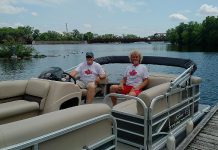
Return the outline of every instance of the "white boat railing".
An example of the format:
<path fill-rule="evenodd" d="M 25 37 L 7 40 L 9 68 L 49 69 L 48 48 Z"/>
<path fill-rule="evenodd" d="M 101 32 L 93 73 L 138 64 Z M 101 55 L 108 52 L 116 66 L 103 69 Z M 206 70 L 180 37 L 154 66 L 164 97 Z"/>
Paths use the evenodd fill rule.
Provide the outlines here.
<path fill-rule="evenodd" d="M 147 150 L 147 144 L 152 144 L 148 141 L 147 136 L 148 138 L 148 128 L 147 123 L 148 123 L 147 119 L 149 114 L 148 113 L 148 108 L 144 102 L 139 98 L 134 96 L 119 94 L 115 93 L 111 93 L 107 95 L 106 95 L 103 101 L 105 102 L 103 103 L 106 103 L 111 100 L 111 97 L 114 96 L 120 98 L 129 99 L 133 99 L 140 103 L 143 108 L 144 116 L 143 115 L 144 121 L 144 145 L 143 149 L 146 150 Z M 118 140 L 119 142 L 119 137 Z M 151 145 L 150 146 L 151 148 Z"/>
<path fill-rule="evenodd" d="M 193 70 L 193 66 L 192 66 L 187 69 L 173 81 L 170 83 L 170 89 L 169 90 L 176 88 L 177 86 L 181 86 L 186 82 L 189 80 L 190 80 L 191 74 Z"/>

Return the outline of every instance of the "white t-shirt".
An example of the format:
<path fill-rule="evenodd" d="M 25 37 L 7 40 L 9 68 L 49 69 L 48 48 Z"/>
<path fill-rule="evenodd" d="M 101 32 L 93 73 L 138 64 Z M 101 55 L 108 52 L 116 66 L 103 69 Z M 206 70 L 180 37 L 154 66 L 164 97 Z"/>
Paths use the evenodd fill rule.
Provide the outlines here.
<path fill-rule="evenodd" d="M 125 77 L 127 78 L 126 85 L 133 86 L 135 87 L 136 86 L 140 85 L 146 77 L 147 79 L 149 75 L 149 74 L 146 66 L 141 64 L 137 65 L 139 66 L 132 66 L 134 65 L 127 66 L 126 70 L 124 74 L 124 78 Z"/>
<path fill-rule="evenodd" d="M 97 76 L 101 74 L 105 74 L 105 73 L 102 67 L 99 63 L 93 62 L 93 64 L 92 65 L 88 65 L 87 62 L 83 62 L 82 64 L 81 62 L 75 70 L 80 74 L 80 80 L 86 83 L 90 82 L 94 82 L 95 81 Z"/>

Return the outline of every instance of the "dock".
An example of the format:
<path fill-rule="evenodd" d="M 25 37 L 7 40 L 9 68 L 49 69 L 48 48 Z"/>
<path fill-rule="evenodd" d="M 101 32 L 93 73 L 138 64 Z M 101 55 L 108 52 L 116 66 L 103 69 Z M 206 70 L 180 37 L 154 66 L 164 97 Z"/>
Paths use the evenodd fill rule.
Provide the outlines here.
<path fill-rule="evenodd" d="M 197 126 L 193 131 L 192 133 L 188 135 L 186 139 L 177 147 L 177 150 L 218 150 L 218 105 L 217 105 L 213 107 L 204 118 Z"/>

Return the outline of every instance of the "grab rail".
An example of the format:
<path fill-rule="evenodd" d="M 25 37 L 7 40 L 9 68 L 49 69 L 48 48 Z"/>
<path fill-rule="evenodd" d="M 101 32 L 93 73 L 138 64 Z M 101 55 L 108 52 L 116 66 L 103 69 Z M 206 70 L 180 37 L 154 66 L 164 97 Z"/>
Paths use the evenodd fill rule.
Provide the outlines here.
<path fill-rule="evenodd" d="M 146 123 L 150 124 L 151 120 L 148 120 L 149 112 L 150 112 L 148 108 L 144 102 L 143 100 L 138 97 L 128 95 L 113 93 L 109 93 L 111 94 L 106 95 L 103 101 L 103 102 L 107 104 L 107 101 L 109 101 L 111 96 L 122 98 L 131 99 L 133 99 L 140 103 L 143 108 L 144 112 L 144 120 L 145 120 L 144 122 L 144 149 L 147 150 L 147 149 L 150 150 L 152 145 L 151 141 L 148 141 L 148 138 L 147 138 L 149 134 L 148 131 L 149 131 L 147 125 L 145 125 L 145 123 Z M 146 121 L 147 119 L 147 122 Z M 146 147 L 147 146 L 149 147 Z"/>
<path fill-rule="evenodd" d="M 178 86 L 179 85 L 180 86 L 190 79 L 192 71 L 194 66 L 192 66 L 187 69 L 173 81 L 170 83 L 170 87 L 169 90 L 170 90 Z"/>
<path fill-rule="evenodd" d="M 170 134 L 172 130 L 172 125 L 176 124 L 175 123 L 171 124 L 171 118 L 179 112 L 183 110 L 188 110 L 188 113 L 184 116 L 184 120 L 186 120 L 189 118 L 193 117 L 194 110 L 194 103 L 199 100 L 194 100 L 194 98 L 200 93 L 192 93 L 192 95 L 191 96 L 186 98 L 187 99 L 182 99 L 181 94 L 184 91 L 189 89 L 184 88 L 180 88 L 182 89 L 176 91 L 176 94 L 180 95 L 178 102 L 179 103 L 172 106 L 170 105 L 169 98 L 170 96 L 175 94 L 175 91 L 169 91 L 166 93 L 158 96 L 152 99 L 149 109 L 151 110 L 151 114 L 150 112 L 148 118 L 150 119 L 148 120 L 153 120 L 155 118 L 153 114 L 152 116 L 152 111 L 154 110 L 154 106 L 160 101 L 163 99 L 165 99 L 167 104 L 166 105 L 166 110 L 158 114 L 159 117 L 162 114 L 166 114 L 167 112 L 167 115 L 162 118 L 162 121 L 166 120 L 165 121 L 166 123 L 167 119 L 169 123 L 168 125 L 169 131 L 163 133 Z M 151 141 L 153 136 L 152 131 L 152 126 L 154 125 L 151 121 L 150 131 L 151 129 L 150 135 L 148 135 L 148 139 L 149 137 Z M 161 131 L 162 126 L 160 126 L 157 133 L 154 134 L 159 134 Z M 190 86 L 189 88 L 195 88 L 194 86 Z M 182 77 L 180 78 L 178 78 L 178 80 L 182 78 L 184 78 Z M 178 108 L 177 110 L 173 110 L 176 108 Z M 192 108 L 192 109 L 190 108 L 191 106 Z M 178 121 L 180 121 L 179 119 Z M 184 105 L 185 104 L 187 105 Z"/>

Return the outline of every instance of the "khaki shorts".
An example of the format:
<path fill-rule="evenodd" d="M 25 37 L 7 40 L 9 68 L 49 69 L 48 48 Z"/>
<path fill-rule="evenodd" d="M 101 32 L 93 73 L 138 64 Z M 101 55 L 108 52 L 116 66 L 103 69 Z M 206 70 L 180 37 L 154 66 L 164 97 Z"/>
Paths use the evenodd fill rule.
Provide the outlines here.
<path fill-rule="evenodd" d="M 90 85 L 94 85 L 93 86 L 95 85 L 96 87 L 95 82 L 90 82 L 86 83 L 80 80 L 77 80 L 76 83 L 81 89 L 88 89 L 86 88 Z"/>

